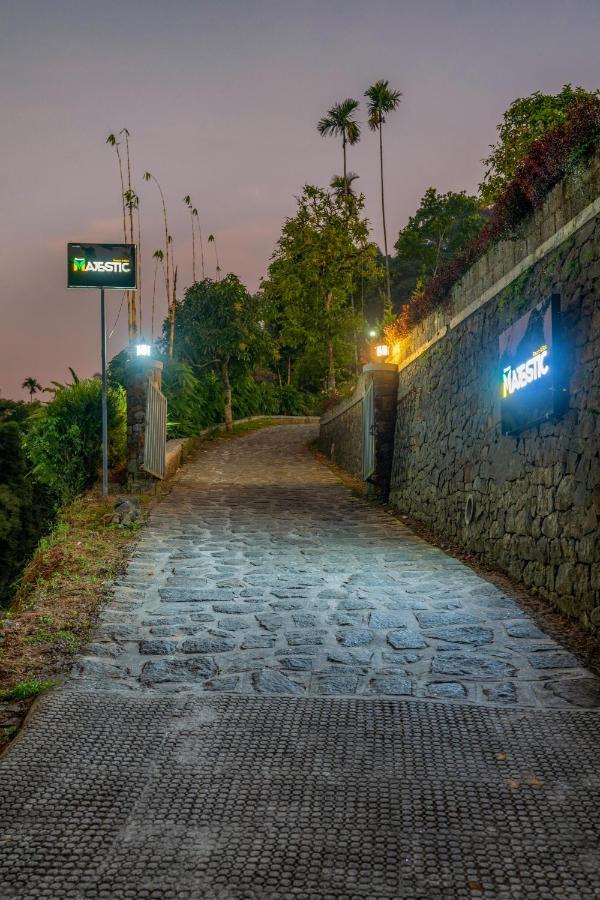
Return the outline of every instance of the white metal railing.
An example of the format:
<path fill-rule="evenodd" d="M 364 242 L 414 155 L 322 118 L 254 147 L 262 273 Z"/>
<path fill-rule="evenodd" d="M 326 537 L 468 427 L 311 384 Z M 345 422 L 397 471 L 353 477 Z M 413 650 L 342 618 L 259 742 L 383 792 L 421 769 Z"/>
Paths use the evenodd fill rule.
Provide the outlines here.
<path fill-rule="evenodd" d="M 151 381 L 148 387 L 146 410 L 143 467 L 146 472 L 160 479 L 165 478 L 166 441 L 167 423 L 167 399 Z"/>

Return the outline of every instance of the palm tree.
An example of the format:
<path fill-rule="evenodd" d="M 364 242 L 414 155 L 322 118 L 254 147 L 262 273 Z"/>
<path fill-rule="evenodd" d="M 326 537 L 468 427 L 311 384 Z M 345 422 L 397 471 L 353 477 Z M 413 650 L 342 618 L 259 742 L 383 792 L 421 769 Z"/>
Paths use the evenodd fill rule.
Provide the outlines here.
<path fill-rule="evenodd" d="M 163 192 L 159 182 L 153 174 L 148 171 L 143 176 L 145 181 L 153 180 L 159 191 L 162 204 L 165 235 L 165 248 L 164 252 L 165 270 L 165 281 L 167 301 L 172 334 L 170 336 L 170 346 L 172 346 L 174 337 L 174 317 L 170 315 L 171 311 L 171 292 L 170 269 L 170 248 L 172 240 L 169 234 L 166 205 Z M 173 352 L 170 352 L 171 357 Z"/>
<path fill-rule="evenodd" d="M 28 391 L 30 395 L 30 402 L 32 402 L 34 394 L 42 390 L 42 386 L 36 379 L 32 377 L 26 378 L 22 384 L 22 388 Z"/>
<path fill-rule="evenodd" d="M 200 241 L 201 259 L 202 277 L 204 281 L 205 278 L 205 264 L 202 233 L 199 218 L 198 210 L 195 207 L 191 209 L 192 217 L 195 217 Z"/>
<path fill-rule="evenodd" d="M 216 263 L 216 280 L 218 281 L 220 278 L 221 267 L 220 269 L 217 247 L 215 236 L 211 233 L 208 237 L 208 242 L 213 243 L 215 251 Z"/>
<path fill-rule="evenodd" d="M 317 124 L 317 129 L 322 136 L 329 136 L 342 137 L 343 159 L 343 178 L 346 185 L 345 196 L 347 196 L 347 171 L 346 146 L 358 143 L 361 131 L 360 126 L 354 118 L 354 114 L 359 105 L 358 100 L 348 98 L 343 101 L 335 104 Z"/>
<path fill-rule="evenodd" d="M 196 283 L 195 254 L 195 240 L 194 217 L 194 208 L 191 200 L 191 196 L 188 194 L 182 200 L 190 211 L 191 220 L 192 236 L 192 252 L 193 274 L 193 283 Z"/>
<path fill-rule="evenodd" d="M 164 254 L 162 250 L 158 249 L 153 254 L 153 258 L 155 261 L 153 285 L 152 307 L 151 324 L 151 343 L 154 339 L 154 329 L 155 307 L 156 285 L 157 272 L 159 264 L 161 265 L 163 272 L 163 277 L 165 273 L 164 264 Z M 167 298 L 167 304 L 168 302 L 168 296 Z"/>
<path fill-rule="evenodd" d="M 368 123 L 371 130 L 379 132 L 380 164 L 381 192 L 382 214 L 384 241 L 387 299 L 387 311 L 391 313 L 391 292 L 389 262 L 385 213 L 383 162 L 382 128 L 388 114 L 398 108 L 402 95 L 400 91 L 390 90 L 388 80 L 381 80 L 374 83 L 365 93 L 368 100 Z"/>
<path fill-rule="evenodd" d="M 349 205 L 356 199 L 356 193 L 352 186 L 354 181 L 359 178 L 358 174 L 352 172 L 348 172 L 345 178 L 341 175 L 334 175 L 330 182 L 330 186 L 337 200 L 341 200 L 343 198 L 347 198 Z"/>
<path fill-rule="evenodd" d="M 106 139 L 106 143 L 115 148 L 118 161 L 121 187 L 121 199 L 123 222 L 123 232 L 124 242 L 128 243 L 127 227 L 126 220 L 126 193 L 124 179 L 122 158 L 119 148 L 120 144 L 115 134 L 111 132 Z M 127 298 L 128 318 L 128 338 L 130 342 L 133 340 L 133 330 L 132 303 L 131 292 L 127 290 L 126 294 Z"/>

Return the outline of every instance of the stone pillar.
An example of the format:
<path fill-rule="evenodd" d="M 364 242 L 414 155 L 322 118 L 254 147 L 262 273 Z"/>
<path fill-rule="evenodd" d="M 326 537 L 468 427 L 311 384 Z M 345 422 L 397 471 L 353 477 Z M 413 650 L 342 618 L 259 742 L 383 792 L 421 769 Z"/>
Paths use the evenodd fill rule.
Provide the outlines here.
<path fill-rule="evenodd" d="M 365 388 L 373 384 L 374 408 L 375 455 L 375 470 L 367 483 L 367 494 L 384 501 L 388 500 L 393 459 L 397 403 L 398 371 L 397 365 L 388 363 L 375 363 L 364 365 Z"/>
<path fill-rule="evenodd" d="M 127 366 L 127 383 L 126 387 L 127 407 L 127 483 L 130 490 L 147 487 L 155 482 L 154 477 L 145 472 L 143 468 L 147 398 L 149 385 L 152 384 L 160 390 L 161 386 L 161 375 L 163 366 L 161 362 L 144 357 L 134 357 L 129 359 Z"/>

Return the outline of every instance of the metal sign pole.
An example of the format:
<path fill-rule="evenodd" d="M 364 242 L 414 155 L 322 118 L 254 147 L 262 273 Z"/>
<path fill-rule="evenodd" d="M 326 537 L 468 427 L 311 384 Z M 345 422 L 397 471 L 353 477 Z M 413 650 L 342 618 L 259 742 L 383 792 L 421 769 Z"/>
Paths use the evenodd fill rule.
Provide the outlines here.
<path fill-rule="evenodd" d="M 108 496 L 108 425 L 107 402 L 107 384 L 106 361 L 106 328 L 104 287 L 101 290 L 101 345 L 102 349 L 101 353 L 102 357 L 102 469 L 103 496 Z"/>

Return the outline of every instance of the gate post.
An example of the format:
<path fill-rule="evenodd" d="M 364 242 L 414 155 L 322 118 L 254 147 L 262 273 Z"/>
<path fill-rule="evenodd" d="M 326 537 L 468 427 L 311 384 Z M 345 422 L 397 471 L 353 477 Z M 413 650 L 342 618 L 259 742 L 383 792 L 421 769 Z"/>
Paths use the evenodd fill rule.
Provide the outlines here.
<path fill-rule="evenodd" d="M 147 487 L 156 480 L 143 469 L 146 428 L 146 415 L 148 394 L 150 383 L 160 390 L 161 384 L 162 362 L 144 357 L 133 357 L 128 360 L 126 392 L 127 402 L 127 483 L 130 490 Z"/>
<path fill-rule="evenodd" d="M 367 494 L 384 501 L 388 499 L 393 459 L 397 401 L 398 375 L 398 365 L 387 363 L 375 363 L 363 366 L 366 389 L 372 383 L 373 397 L 374 467 L 374 471 L 367 479 Z"/>

